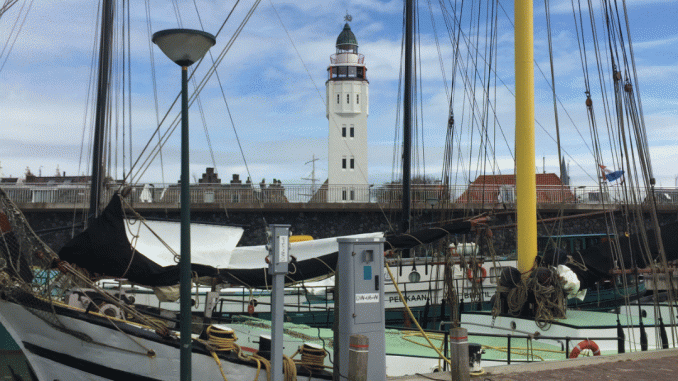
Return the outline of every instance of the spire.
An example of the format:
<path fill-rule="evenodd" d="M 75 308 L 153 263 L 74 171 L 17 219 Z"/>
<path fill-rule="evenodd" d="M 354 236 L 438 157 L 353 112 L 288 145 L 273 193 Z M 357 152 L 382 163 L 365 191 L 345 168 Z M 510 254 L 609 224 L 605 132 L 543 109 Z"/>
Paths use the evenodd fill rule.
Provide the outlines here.
<path fill-rule="evenodd" d="M 561 158 L 560 168 L 561 176 L 562 177 L 561 180 L 564 185 L 570 185 L 569 182 L 569 176 L 566 165 L 564 159 L 565 158 Z"/>

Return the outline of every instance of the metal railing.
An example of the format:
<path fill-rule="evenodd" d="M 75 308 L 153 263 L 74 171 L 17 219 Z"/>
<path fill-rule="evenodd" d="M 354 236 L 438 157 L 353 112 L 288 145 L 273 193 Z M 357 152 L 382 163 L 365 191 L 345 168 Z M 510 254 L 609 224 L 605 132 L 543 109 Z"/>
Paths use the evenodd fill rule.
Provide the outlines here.
<path fill-rule="evenodd" d="M 314 204 L 333 203 L 345 203 L 400 204 L 402 199 L 402 191 L 398 185 L 387 184 L 377 185 L 357 185 L 353 184 L 313 186 L 308 184 L 240 184 L 190 185 L 191 202 L 201 204 L 259 204 L 304 203 Z M 515 188 L 510 186 L 468 186 L 414 185 L 411 192 L 411 201 L 419 207 L 433 209 L 452 205 L 475 204 L 502 204 L 513 205 L 516 199 Z M 89 204 L 89 185 L 74 185 L 24 184 L 2 185 L 4 189 L 13 201 L 19 204 Z M 537 202 L 541 204 L 573 204 L 596 205 L 626 202 L 629 197 L 623 193 L 629 188 L 611 187 L 602 192 L 598 186 L 537 186 Z M 179 204 L 180 187 L 176 184 L 147 184 L 131 187 L 130 196 L 131 203 L 145 203 L 158 205 L 175 206 Z M 655 188 L 656 203 L 662 205 L 678 205 L 678 188 Z M 649 203 L 647 188 L 633 189 L 636 201 Z M 110 186 L 105 189 L 104 199 L 109 198 L 119 188 Z"/>

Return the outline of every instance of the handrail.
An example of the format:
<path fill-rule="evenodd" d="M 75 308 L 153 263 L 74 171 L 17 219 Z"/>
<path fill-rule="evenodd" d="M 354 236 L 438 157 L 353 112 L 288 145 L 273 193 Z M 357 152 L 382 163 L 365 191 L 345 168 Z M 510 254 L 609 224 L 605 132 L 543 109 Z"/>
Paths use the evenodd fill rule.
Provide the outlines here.
<path fill-rule="evenodd" d="M 204 204 L 255 204 L 288 203 L 325 204 L 353 202 L 384 205 L 399 205 L 402 195 L 399 184 L 334 184 L 330 185 L 292 184 L 257 184 L 240 182 L 227 184 L 190 184 L 191 203 Z M 486 185 L 482 187 L 465 185 L 415 184 L 412 188 L 411 197 L 414 208 L 437 209 L 468 204 L 499 205 L 513 207 L 515 200 L 515 190 L 510 186 Z M 1 185 L 15 204 L 66 204 L 89 205 L 89 184 L 18 183 Z M 537 203 L 544 205 L 611 205 L 625 199 L 622 188 L 609 187 L 601 194 L 599 186 L 557 186 L 537 185 Z M 131 204 L 178 205 L 180 189 L 177 184 L 145 184 L 131 187 L 130 197 Z M 655 188 L 656 201 L 660 205 L 678 205 L 678 188 Z M 632 189 L 640 200 L 646 200 L 650 188 Z M 120 185 L 110 184 L 104 189 L 104 197 L 110 198 Z"/>

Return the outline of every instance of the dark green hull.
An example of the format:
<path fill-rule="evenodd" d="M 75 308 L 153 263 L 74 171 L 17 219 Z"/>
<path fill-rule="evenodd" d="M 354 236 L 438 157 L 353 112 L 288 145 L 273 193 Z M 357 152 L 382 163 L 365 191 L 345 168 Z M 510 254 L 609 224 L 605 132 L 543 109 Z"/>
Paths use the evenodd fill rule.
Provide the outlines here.
<path fill-rule="evenodd" d="M 16 343 L 4 327 L 0 324 L 0 380 L 17 380 L 21 379 L 26 381 L 34 379 L 31 374 L 25 357 Z"/>
<path fill-rule="evenodd" d="M 20 347 L 14 341 L 7 330 L 0 323 L 0 352 L 13 351 L 20 351 Z"/>

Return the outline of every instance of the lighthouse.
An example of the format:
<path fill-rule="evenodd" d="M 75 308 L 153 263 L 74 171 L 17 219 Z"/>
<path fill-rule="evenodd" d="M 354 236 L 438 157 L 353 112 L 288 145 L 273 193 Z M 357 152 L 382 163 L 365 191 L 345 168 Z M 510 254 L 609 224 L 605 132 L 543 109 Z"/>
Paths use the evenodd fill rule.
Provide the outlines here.
<path fill-rule="evenodd" d="M 369 106 L 368 83 L 363 55 L 358 53 L 358 42 L 347 22 L 336 40 L 336 53 L 331 55 L 326 86 L 326 113 L 329 123 L 328 184 L 328 202 L 369 202 L 367 147 L 367 121 Z"/>

